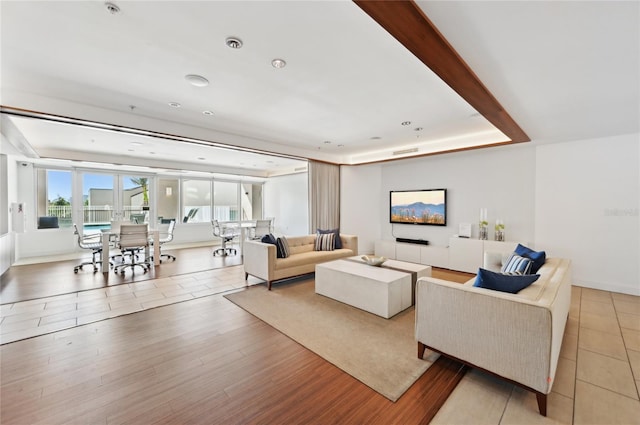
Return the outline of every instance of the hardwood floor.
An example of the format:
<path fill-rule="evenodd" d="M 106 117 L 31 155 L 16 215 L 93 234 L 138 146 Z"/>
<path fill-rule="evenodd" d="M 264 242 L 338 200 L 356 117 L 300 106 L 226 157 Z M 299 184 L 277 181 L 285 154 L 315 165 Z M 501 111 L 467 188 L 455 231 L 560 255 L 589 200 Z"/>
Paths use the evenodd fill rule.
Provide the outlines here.
<path fill-rule="evenodd" d="M 0 346 L 0 367 L 1 377 L 0 424 L 53 424 L 58 423 L 85 424 L 179 424 L 202 423 L 211 424 L 284 423 L 288 424 L 331 423 L 413 424 L 428 423 L 437 411 L 437 404 L 451 389 L 434 387 L 434 375 L 447 375 L 455 385 L 464 372 L 459 365 L 449 361 L 431 367 L 395 404 L 218 294 L 127 315 Z M 28 278 L 46 285 L 56 282 L 46 272 L 38 278 L 37 267 Z"/>

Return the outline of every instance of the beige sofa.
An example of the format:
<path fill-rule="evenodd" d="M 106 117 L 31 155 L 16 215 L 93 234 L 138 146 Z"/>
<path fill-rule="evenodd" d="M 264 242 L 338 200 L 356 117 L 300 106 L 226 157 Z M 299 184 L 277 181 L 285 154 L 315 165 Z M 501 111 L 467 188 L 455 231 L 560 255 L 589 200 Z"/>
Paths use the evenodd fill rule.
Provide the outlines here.
<path fill-rule="evenodd" d="M 487 371 L 536 393 L 540 414 L 546 416 L 547 396 L 552 389 L 571 299 L 571 260 L 549 257 L 538 272 L 540 278 L 530 286 L 515 294 L 474 287 L 474 279 L 462 284 L 431 278 L 418 279 L 416 291 L 416 313 L 415 336 L 418 343 L 418 357 L 422 358 L 426 348 L 438 352 L 474 367 Z"/>
<path fill-rule="evenodd" d="M 340 234 L 342 248 L 331 251 L 314 251 L 316 235 L 310 235 L 286 237 L 289 246 L 290 256 L 286 258 L 277 258 L 277 250 L 275 245 L 254 241 L 248 241 L 244 242 L 243 260 L 245 272 L 245 280 L 250 275 L 267 281 L 267 286 L 270 291 L 273 281 L 311 273 L 315 272 L 315 264 L 357 255 L 358 240 L 357 236 Z"/>

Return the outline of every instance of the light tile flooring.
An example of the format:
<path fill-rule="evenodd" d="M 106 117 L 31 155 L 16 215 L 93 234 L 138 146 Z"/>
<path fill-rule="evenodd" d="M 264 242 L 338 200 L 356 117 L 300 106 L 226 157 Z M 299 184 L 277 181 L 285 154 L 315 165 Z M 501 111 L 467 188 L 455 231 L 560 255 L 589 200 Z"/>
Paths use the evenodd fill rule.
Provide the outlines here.
<path fill-rule="evenodd" d="M 566 329 L 555 383 L 548 402 L 548 417 L 538 415 L 535 396 L 531 393 L 475 370 L 469 371 L 433 420 L 432 424 L 599 424 L 640 424 L 640 297 L 582 288 L 572 287 L 572 304 Z M 0 307 L 0 343 L 6 343 L 147 309 L 237 289 L 247 286 L 242 265 L 135 283 L 4 305 Z"/>
<path fill-rule="evenodd" d="M 2 305 L 0 307 L 0 345 L 24 339 L 148 309 L 229 291 L 247 286 L 244 276 L 244 267 L 240 265 L 170 277 L 114 286 Z"/>
<path fill-rule="evenodd" d="M 433 420 L 431 424 L 568 424 L 627 425 L 640 424 L 640 297 L 576 287 L 572 287 L 572 306 L 566 328 L 555 382 L 548 400 L 548 417 L 538 415 L 536 399 L 532 393 L 473 369 L 466 375 Z"/>

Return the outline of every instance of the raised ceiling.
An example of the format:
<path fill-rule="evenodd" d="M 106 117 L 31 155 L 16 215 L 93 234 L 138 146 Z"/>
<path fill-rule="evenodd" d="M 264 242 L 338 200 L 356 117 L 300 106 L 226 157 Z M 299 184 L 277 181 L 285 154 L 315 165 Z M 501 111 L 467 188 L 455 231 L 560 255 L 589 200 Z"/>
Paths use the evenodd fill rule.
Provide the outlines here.
<path fill-rule="evenodd" d="M 157 145 L 131 151 L 132 141 L 127 134 L 74 128 L 74 136 L 60 132 L 60 124 L 34 124 L 29 118 L 11 119 L 41 158 L 99 158 L 108 162 L 132 163 L 152 160 L 159 167 L 176 163 L 183 168 L 238 168 L 247 173 L 277 173 L 279 168 L 297 168 L 296 158 L 355 164 L 505 142 L 513 132 L 493 126 L 497 121 L 471 99 L 465 100 L 423 63 L 426 50 L 417 31 L 392 36 L 384 27 L 403 29 L 402 10 L 388 23 L 384 12 L 374 20 L 363 8 L 391 7 L 392 3 L 424 12 L 496 100 L 498 114 L 507 113 L 523 134 L 535 142 L 578 140 L 639 131 L 639 2 L 418 2 L 367 2 L 361 7 L 350 1 L 259 2 L 185 1 L 113 2 L 121 9 L 119 14 L 111 14 L 103 2 L 0 2 L 2 31 L 1 102 L 4 106 L 132 128 L 279 154 L 275 158 L 243 158 L 184 141 L 153 139 Z M 195 88 L 183 78 L 188 74 L 203 75 L 211 84 Z M 234 51 L 224 44 L 229 35 L 242 39 L 243 47 Z M 278 70 L 270 65 L 273 58 L 285 59 L 287 66 Z M 169 102 L 180 102 L 180 108 L 169 107 Z"/>

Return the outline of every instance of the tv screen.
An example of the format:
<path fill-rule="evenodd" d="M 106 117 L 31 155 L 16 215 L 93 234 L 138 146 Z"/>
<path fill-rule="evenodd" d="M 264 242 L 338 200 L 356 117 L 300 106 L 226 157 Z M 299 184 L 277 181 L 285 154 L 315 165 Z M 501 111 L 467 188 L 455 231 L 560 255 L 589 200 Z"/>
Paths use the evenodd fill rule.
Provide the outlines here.
<path fill-rule="evenodd" d="M 402 191 L 390 191 L 390 223 L 410 224 L 431 225 L 446 226 L 446 189 L 428 189 L 426 190 Z"/>

